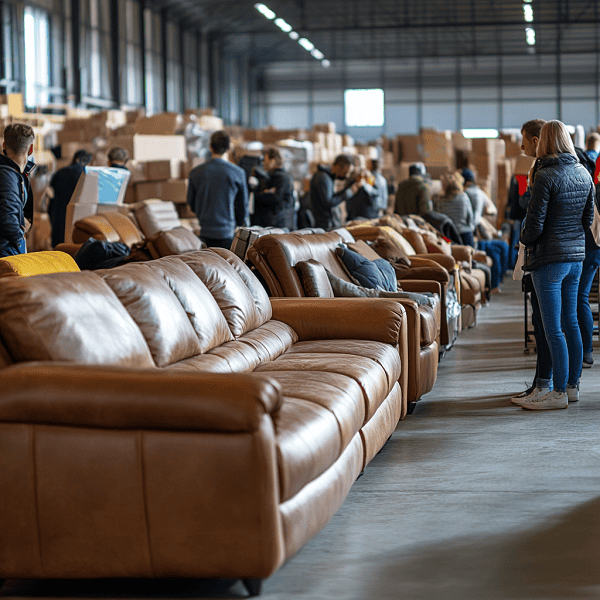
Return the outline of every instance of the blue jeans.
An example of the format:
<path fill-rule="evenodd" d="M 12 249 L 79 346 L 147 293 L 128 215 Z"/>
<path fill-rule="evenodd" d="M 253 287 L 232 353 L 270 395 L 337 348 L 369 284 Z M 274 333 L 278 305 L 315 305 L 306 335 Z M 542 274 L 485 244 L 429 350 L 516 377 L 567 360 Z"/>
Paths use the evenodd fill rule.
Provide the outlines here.
<path fill-rule="evenodd" d="M 6 239 L 0 239 L 0 257 L 14 256 L 21 254 L 25 254 L 27 251 L 25 238 L 23 238 L 16 247 Z"/>
<path fill-rule="evenodd" d="M 509 260 L 509 245 L 503 240 L 480 240 L 478 243 L 478 248 L 486 253 L 493 261 L 491 273 L 491 288 L 498 288 L 503 279 L 504 274 L 508 268 Z"/>
<path fill-rule="evenodd" d="M 577 297 L 583 262 L 574 262 L 562 263 L 558 262 L 541 266 L 532 272 L 532 278 L 539 302 L 542 319 L 552 359 L 554 391 L 565 392 L 567 384 L 574 386 L 578 384 L 582 369 L 583 352 L 580 329 L 577 320 Z"/>
<path fill-rule="evenodd" d="M 589 295 L 593 279 L 596 271 L 600 264 L 600 247 L 586 253 L 579 285 L 577 303 L 577 315 L 581 334 L 584 353 L 593 353 L 592 343 L 593 335 L 593 317 L 589 302 Z"/>
<path fill-rule="evenodd" d="M 552 378 L 553 374 L 552 365 L 552 357 L 546 336 L 542 319 L 540 307 L 537 295 L 535 289 L 531 293 L 532 319 L 534 335 L 536 343 L 537 358 L 536 363 L 536 372 L 533 384 L 538 387 L 546 387 L 552 390 L 553 388 Z"/>

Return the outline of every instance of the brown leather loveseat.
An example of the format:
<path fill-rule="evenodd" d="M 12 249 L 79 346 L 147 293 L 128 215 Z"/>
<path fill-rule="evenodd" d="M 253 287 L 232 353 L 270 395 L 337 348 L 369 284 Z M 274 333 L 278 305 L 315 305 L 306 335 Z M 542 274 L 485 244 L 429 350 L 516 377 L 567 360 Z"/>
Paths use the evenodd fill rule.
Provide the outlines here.
<path fill-rule="evenodd" d="M 325 525 L 340 506 L 356 478 L 384 444 L 406 411 L 405 384 L 406 323 L 404 308 L 395 300 L 317 299 L 270 299 L 250 269 L 229 251 L 213 249 L 105 270 L 4 279 L 0 294 L 0 578 L 214 577 L 243 579 L 251 593 Z"/>

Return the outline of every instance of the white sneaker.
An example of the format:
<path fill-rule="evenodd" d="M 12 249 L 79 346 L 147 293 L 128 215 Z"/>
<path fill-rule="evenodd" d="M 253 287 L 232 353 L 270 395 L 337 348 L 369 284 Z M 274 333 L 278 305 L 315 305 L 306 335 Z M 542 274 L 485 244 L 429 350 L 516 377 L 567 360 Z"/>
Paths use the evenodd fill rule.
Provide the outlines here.
<path fill-rule="evenodd" d="M 511 403 L 518 406 L 522 406 L 524 402 L 529 402 L 545 395 L 551 391 L 547 388 L 541 388 L 537 387 L 529 394 L 524 396 L 520 395 L 511 398 Z"/>
<path fill-rule="evenodd" d="M 543 396 L 540 396 L 521 405 L 523 409 L 530 410 L 543 410 L 564 409 L 568 407 L 568 398 L 566 392 L 561 392 L 553 390 L 555 391 L 550 392 Z"/>
<path fill-rule="evenodd" d="M 571 387 L 567 386 L 567 390 L 566 391 L 568 399 L 568 402 L 577 402 L 579 399 L 579 385 L 575 386 L 577 387 Z"/>

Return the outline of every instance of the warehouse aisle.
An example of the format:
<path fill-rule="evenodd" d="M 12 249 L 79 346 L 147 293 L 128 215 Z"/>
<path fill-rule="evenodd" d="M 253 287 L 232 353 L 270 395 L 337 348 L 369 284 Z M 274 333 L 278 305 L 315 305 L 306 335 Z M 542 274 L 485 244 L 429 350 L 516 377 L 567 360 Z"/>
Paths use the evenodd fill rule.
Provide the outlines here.
<path fill-rule="evenodd" d="M 442 361 L 436 388 L 420 402 L 414 414 L 399 425 L 394 435 L 352 489 L 344 504 L 326 528 L 264 585 L 263 600 L 398 600 L 544 600 L 600 598 L 600 442 L 598 434 L 600 419 L 600 362 L 582 374 L 581 402 L 561 411 L 531 413 L 509 404 L 509 394 L 522 390 L 533 375 L 535 355 L 523 355 L 522 297 L 519 285 L 506 280 L 503 293 L 481 311 L 477 328 L 463 332 L 454 349 Z M 160 581 L 138 582 L 8 582 L 0 597 L 21 598 L 240 598 L 246 596 L 239 582 Z"/>

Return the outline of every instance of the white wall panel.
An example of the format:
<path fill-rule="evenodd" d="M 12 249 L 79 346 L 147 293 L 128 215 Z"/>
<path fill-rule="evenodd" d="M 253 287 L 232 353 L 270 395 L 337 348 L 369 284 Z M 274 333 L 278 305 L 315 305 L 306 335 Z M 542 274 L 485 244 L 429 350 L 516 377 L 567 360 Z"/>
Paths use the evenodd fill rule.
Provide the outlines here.
<path fill-rule="evenodd" d="M 385 110 L 385 135 L 392 136 L 398 134 L 414 134 L 418 133 L 418 126 L 417 122 L 418 108 L 416 103 L 412 104 L 398 104 L 386 103 Z"/>
<path fill-rule="evenodd" d="M 423 105 L 422 115 L 422 126 L 431 128 L 457 130 L 457 107 L 456 103 L 427 103 Z"/>
<path fill-rule="evenodd" d="M 499 111 L 497 102 L 463 102 L 461 105 L 461 128 L 498 128 Z"/>
<path fill-rule="evenodd" d="M 307 105 L 296 106 L 284 105 L 272 105 L 268 107 L 267 120 L 267 124 L 282 129 L 309 128 L 309 113 Z"/>
<path fill-rule="evenodd" d="M 520 128 L 525 121 L 539 118 L 549 120 L 557 118 L 557 107 L 556 102 L 550 101 L 529 101 L 525 102 L 504 102 L 502 107 L 503 117 L 503 128 Z"/>

